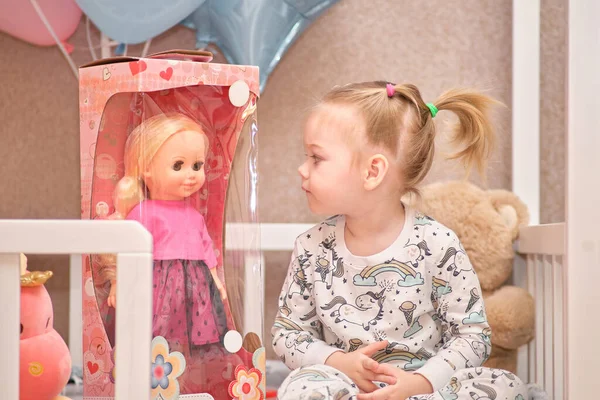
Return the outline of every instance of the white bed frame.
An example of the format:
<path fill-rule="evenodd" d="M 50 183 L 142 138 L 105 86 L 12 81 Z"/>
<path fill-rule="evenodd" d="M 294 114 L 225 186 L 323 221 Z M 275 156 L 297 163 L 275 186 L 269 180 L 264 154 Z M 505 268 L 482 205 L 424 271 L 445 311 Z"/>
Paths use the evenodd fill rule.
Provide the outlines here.
<path fill-rule="evenodd" d="M 532 225 L 521 230 L 515 265 L 514 282 L 528 288 L 534 296 L 536 305 L 536 339 L 520 352 L 519 375 L 524 381 L 538 383 L 555 399 L 593 399 L 600 386 L 595 380 L 600 369 L 600 348 L 597 344 L 600 303 L 600 180 L 594 176 L 600 171 L 600 113 L 597 96 L 600 91 L 600 2 L 596 0 L 568 0 L 568 114 L 566 126 L 567 169 L 566 174 L 566 223 L 539 225 L 540 194 L 539 163 L 539 68 L 540 0 L 514 0 L 513 9 L 513 191 L 526 202 L 532 215 Z M 3 387 L 3 400 L 18 400 L 19 329 L 20 319 L 19 254 L 71 254 L 70 347 L 74 365 L 82 365 L 81 330 L 81 253 L 118 253 L 118 280 L 132 283 L 119 285 L 117 295 L 126 306 L 117 311 L 116 342 L 127 343 L 117 355 L 116 400 L 142 399 L 150 397 L 150 374 L 141 366 L 150 362 L 151 300 L 151 237 L 138 223 L 129 221 L 31 220 L 0 220 L 0 299 L 4 316 L 0 336 L 4 351 L 4 360 L 0 365 Z M 290 250 L 295 237 L 309 226 L 301 224 L 262 224 L 261 229 L 261 260 L 248 258 L 247 281 L 251 282 L 264 264 L 264 251 Z M 247 308 L 262 307 L 264 292 L 259 281 L 259 296 L 246 296 Z M 262 322 L 255 322 L 247 315 L 245 329 L 261 333 Z M 226 247 L 236 246 L 227 235 Z M 229 231 L 245 227 L 231 225 Z"/>
<path fill-rule="evenodd" d="M 151 328 L 152 276 L 152 237 L 140 223 L 129 221 L 101 221 L 67 220 L 58 221 L 42 220 L 1 220 L 0 225 L 0 303 L 3 307 L 3 323 L 0 332 L 0 341 L 5 349 L 5 362 L 0 368 L 3 375 L 4 392 L 2 397 L 8 400 L 19 400 L 19 367 L 20 283 L 19 253 L 32 254 L 71 254 L 71 271 L 78 271 L 81 279 L 81 254 L 108 253 L 117 254 L 117 279 L 124 284 L 117 285 L 117 295 L 121 305 L 116 313 L 116 342 L 125 344 L 122 351 L 116 353 L 117 374 L 116 399 L 150 399 Z M 80 291 L 76 297 L 79 314 L 71 311 L 71 315 L 77 315 L 77 326 L 80 332 L 79 337 L 73 339 L 70 347 L 75 365 L 82 365 L 81 336 L 81 280 L 76 284 Z"/>
<path fill-rule="evenodd" d="M 536 383 L 543 387 L 551 399 L 566 399 L 564 384 L 566 380 L 565 372 L 566 348 L 565 342 L 567 331 L 565 321 L 565 289 L 565 223 L 525 227 L 521 230 L 518 243 L 518 256 L 514 265 L 515 273 L 513 279 L 518 284 L 527 288 L 534 298 L 536 311 L 535 320 L 535 339 L 521 349 L 517 373 L 524 382 Z"/>

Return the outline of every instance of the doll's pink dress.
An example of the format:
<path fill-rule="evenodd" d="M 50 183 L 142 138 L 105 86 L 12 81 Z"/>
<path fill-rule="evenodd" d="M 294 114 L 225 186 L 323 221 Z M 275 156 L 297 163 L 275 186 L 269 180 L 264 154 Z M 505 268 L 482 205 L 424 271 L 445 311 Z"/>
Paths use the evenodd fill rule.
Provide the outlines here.
<path fill-rule="evenodd" d="M 146 200 L 138 204 L 128 215 L 126 219 L 140 221 L 153 236 L 154 249 L 153 290 L 153 337 L 162 336 L 167 340 L 171 351 L 182 351 L 189 366 L 196 364 L 208 345 L 221 343 L 228 327 L 223 302 L 209 269 L 217 267 L 217 262 L 203 216 L 186 201 Z"/>

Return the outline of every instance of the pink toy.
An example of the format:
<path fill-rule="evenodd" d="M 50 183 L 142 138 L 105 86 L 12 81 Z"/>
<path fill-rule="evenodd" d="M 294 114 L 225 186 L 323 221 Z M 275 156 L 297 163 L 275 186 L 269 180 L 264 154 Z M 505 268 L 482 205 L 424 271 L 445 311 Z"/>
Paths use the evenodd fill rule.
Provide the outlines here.
<path fill-rule="evenodd" d="M 38 271 L 30 272 L 26 270 L 26 257 L 21 254 L 21 325 L 20 348 L 20 400 L 52 400 L 67 399 L 59 395 L 67 384 L 71 370 L 71 360 L 69 350 L 63 339 L 53 327 L 53 309 L 51 299 L 43 284 L 53 275 L 51 271 L 42 272 Z"/>

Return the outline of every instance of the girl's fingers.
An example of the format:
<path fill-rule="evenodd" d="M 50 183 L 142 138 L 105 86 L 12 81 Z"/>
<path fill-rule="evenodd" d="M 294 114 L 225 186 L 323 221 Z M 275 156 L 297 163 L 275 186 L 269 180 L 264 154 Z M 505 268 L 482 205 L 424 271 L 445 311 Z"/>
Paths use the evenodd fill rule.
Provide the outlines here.
<path fill-rule="evenodd" d="M 382 374 L 395 377 L 400 373 L 404 372 L 404 371 L 389 364 L 384 363 L 380 363 L 382 364 L 379 364 L 376 372 L 379 374 Z"/>
<path fill-rule="evenodd" d="M 375 375 L 373 380 L 376 381 L 388 384 L 389 385 L 393 385 L 397 383 L 397 379 L 395 376 L 378 374 L 376 375 Z"/>
<path fill-rule="evenodd" d="M 374 360 L 370 358 L 364 358 L 362 361 L 362 366 L 367 370 L 369 370 L 376 373 L 379 371 L 379 366 L 380 364 Z"/>
<path fill-rule="evenodd" d="M 376 353 L 378 351 L 385 349 L 389 344 L 390 343 L 386 340 L 387 341 L 381 341 L 373 343 L 370 344 L 358 350 L 357 351 L 370 357 Z"/>
<path fill-rule="evenodd" d="M 355 381 L 356 384 L 360 390 L 366 393 L 369 393 L 374 391 L 378 389 L 378 386 L 373 383 L 372 381 L 365 379 L 361 379 Z"/>

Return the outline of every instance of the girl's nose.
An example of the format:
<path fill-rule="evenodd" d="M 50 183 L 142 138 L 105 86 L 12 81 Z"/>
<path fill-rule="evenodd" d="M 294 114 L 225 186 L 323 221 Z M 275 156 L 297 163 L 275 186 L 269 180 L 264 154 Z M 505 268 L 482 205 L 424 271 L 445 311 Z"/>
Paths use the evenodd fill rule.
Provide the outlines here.
<path fill-rule="evenodd" d="M 298 171 L 300 175 L 303 179 L 307 179 L 308 177 L 308 173 L 307 162 L 305 161 L 304 163 L 299 166 Z"/>

